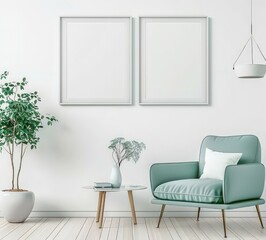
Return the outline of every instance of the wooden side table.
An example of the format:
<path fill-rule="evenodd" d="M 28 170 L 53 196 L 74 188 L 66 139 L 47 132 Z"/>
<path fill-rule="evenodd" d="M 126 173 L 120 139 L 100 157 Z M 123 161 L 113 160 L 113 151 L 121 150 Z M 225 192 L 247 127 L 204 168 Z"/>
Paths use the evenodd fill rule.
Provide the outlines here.
<path fill-rule="evenodd" d="M 128 192 L 128 196 L 131 209 L 132 217 L 134 223 L 136 226 L 137 222 L 135 210 L 133 195 L 133 191 L 142 190 L 146 189 L 148 187 L 142 186 L 122 186 L 119 188 L 95 188 L 92 186 L 87 186 L 82 188 L 91 189 L 99 193 L 98 200 L 98 205 L 97 209 L 96 222 L 99 222 L 99 228 L 102 228 L 103 218 L 104 214 L 104 210 L 106 197 L 106 193 L 111 192 L 123 192 L 127 191 Z"/>

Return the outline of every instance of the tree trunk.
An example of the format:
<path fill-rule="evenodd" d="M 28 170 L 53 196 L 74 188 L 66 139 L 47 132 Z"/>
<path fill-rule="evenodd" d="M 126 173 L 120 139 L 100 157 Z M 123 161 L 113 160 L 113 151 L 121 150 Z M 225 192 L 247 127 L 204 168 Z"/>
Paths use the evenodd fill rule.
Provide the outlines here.
<path fill-rule="evenodd" d="M 14 160 L 14 151 L 15 143 L 14 139 L 16 126 L 15 124 L 13 128 L 12 138 L 13 142 L 12 140 L 12 148 L 10 152 L 11 161 L 12 169 L 12 190 L 14 190 L 14 187 L 15 183 L 14 185 L 15 175 Z"/>
<path fill-rule="evenodd" d="M 12 190 L 14 190 L 14 182 L 15 176 L 14 161 L 14 143 L 12 143 L 12 149 L 10 151 L 10 157 L 12 169 Z"/>
<path fill-rule="evenodd" d="M 17 189 L 21 189 L 19 187 L 19 178 L 21 170 L 22 164 L 23 154 L 24 156 L 23 147 L 23 142 L 21 145 L 20 161 L 19 167 L 17 175 Z"/>

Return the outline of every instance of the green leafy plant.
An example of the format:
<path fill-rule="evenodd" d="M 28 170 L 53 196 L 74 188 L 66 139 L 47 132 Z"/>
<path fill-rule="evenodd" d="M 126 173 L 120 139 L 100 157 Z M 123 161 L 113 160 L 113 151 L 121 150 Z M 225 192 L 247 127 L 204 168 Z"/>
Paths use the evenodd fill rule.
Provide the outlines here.
<path fill-rule="evenodd" d="M 35 150 L 40 139 L 37 134 L 39 130 L 44 126 L 43 122 L 46 122 L 50 127 L 57 119 L 53 116 L 47 115 L 45 116 L 40 113 L 38 104 L 41 100 L 37 91 L 31 92 L 27 92 L 24 90 L 28 83 L 25 77 L 20 81 L 7 81 L 8 73 L 7 71 L 0 75 L 0 151 L 4 150 L 9 154 L 12 168 L 12 186 L 11 191 L 24 191 L 19 186 L 19 181 L 22 165 L 23 158 L 28 147 Z M 17 148 L 19 148 L 19 164 L 16 176 L 16 189 L 15 186 L 15 165 L 14 156 Z"/>
<path fill-rule="evenodd" d="M 136 163 L 139 160 L 140 154 L 146 147 L 144 143 L 135 141 L 127 141 L 123 138 L 119 137 L 112 140 L 110 146 L 107 148 L 112 149 L 112 157 L 117 166 L 120 167 L 123 161 L 125 160 L 129 161 L 132 160 Z"/>

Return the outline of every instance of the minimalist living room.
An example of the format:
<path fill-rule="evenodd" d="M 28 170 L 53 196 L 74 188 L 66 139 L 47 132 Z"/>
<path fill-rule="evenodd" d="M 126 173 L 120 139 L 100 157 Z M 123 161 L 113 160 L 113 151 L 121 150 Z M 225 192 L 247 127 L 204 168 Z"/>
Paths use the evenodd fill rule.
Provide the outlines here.
<path fill-rule="evenodd" d="M 95 240 L 139 240 L 260 239 L 266 239 L 265 175 L 266 109 L 266 43 L 265 16 L 266 2 L 262 0 L 242 0 L 222 1 L 200 0 L 26 0 L 0 0 L 0 150 L 1 157 L 0 178 L 0 239 L 9 240 Z"/>

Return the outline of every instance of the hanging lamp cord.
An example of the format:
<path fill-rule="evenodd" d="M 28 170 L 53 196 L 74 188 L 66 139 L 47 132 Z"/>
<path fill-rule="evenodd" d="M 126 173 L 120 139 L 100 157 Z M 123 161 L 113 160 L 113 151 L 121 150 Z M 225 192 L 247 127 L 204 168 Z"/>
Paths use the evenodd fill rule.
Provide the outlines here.
<path fill-rule="evenodd" d="M 259 51 L 265 61 L 266 61 L 266 58 L 262 52 L 258 44 L 254 38 L 253 35 L 253 0 L 251 0 L 250 3 L 251 7 L 250 10 L 251 8 L 250 15 L 250 36 L 248 40 L 242 49 L 236 60 L 233 65 L 233 70 L 235 66 L 235 65 L 239 59 L 249 42 L 251 42 L 251 55 L 252 65 L 254 62 L 254 55 L 253 48 L 253 44 L 254 42 Z"/>
<path fill-rule="evenodd" d="M 250 16 L 251 17 L 250 22 L 251 37 L 250 40 L 251 38 L 251 56 L 252 64 L 254 63 L 254 59 L 253 46 L 253 20 L 252 22 L 253 18 L 252 14 L 253 10 L 252 12 L 253 8 L 252 10 L 253 6 L 253 0 L 251 0 L 251 9 L 250 7 L 251 11 Z"/>

